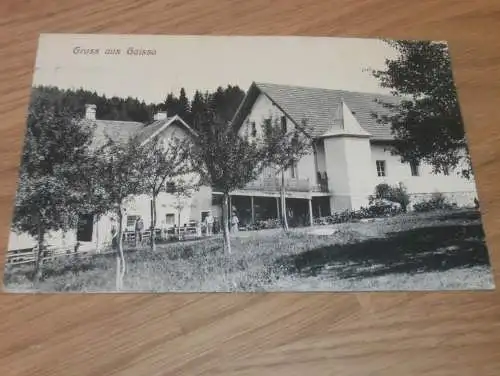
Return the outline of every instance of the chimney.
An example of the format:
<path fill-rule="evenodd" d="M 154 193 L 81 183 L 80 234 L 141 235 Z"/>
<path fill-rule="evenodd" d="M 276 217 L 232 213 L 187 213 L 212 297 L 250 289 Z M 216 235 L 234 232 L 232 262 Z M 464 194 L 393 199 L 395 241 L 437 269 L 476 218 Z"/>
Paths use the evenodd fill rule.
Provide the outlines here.
<path fill-rule="evenodd" d="M 167 118 L 167 112 L 159 112 L 155 114 L 154 115 L 154 119 L 155 121 L 160 120 L 166 120 Z"/>
<path fill-rule="evenodd" d="M 89 104 L 85 105 L 85 119 L 90 120 L 96 120 L 96 114 L 97 106 L 94 104 Z"/>

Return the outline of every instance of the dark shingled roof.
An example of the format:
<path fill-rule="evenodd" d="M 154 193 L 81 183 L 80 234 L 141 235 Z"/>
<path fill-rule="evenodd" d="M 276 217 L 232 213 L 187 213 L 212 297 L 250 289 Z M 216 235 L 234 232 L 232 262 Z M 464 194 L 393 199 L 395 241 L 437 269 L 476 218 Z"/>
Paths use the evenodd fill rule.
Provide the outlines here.
<path fill-rule="evenodd" d="M 96 148 L 103 146 L 107 141 L 107 137 L 111 138 L 114 141 L 125 143 L 133 137 L 137 136 L 139 141 L 142 142 L 146 140 L 163 127 L 163 126 L 173 124 L 177 122 L 185 126 L 191 133 L 196 134 L 178 115 L 164 119 L 155 121 L 148 124 L 144 124 L 139 122 L 125 121 L 97 120 L 90 120 L 84 119 L 83 121 L 94 126 L 94 138 L 91 147 Z"/>
<path fill-rule="evenodd" d="M 393 96 L 370 93 L 352 92 L 348 91 L 294 86 L 265 83 L 253 83 L 245 100 L 252 103 L 242 104 L 238 112 L 245 111 L 245 106 L 249 110 L 257 96 L 255 91 L 262 92 L 288 115 L 295 123 L 300 125 L 303 119 L 307 119 L 307 132 L 313 137 L 320 137 L 334 125 L 338 107 L 343 101 L 351 111 L 363 129 L 370 133 L 372 140 L 393 140 L 390 125 L 378 125 L 372 113 L 376 113 L 380 115 L 388 113 L 388 109 L 384 108 L 380 103 L 376 103 L 376 100 L 392 103 L 397 103 L 399 99 Z M 243 114 L 235 117 L 236 126 L 240 126 L 247 114 Z"/>
<path fill-rule="evenodd" d="M 107 137 L 111 138 L 113 141 L 122 142 L 127 142 L 132 137 L 138 134 L 139 131 L 144 128 L 144 124 L 139 122 L 125 121 L 99 120 L 83 120 L 85 123 L 94 125 L 94 138 L 92 144 L 93 149 L 104 145 L 107 141 Z"/>
<path fill-rule="evenodd" d="M 158 120 L 143 127 L 139 135 L 139 140 L 142 142 L 151 136 L 168 122 L 171 119 L 164 119 L 162 120 Z"/>

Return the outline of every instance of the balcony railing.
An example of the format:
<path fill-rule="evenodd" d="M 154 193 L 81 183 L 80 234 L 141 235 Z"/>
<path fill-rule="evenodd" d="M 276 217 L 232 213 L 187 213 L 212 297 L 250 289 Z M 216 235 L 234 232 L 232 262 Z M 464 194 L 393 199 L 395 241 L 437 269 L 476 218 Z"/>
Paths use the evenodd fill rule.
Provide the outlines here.
<path fill-rule="evenodd" d="M 328 187 L 325 181 L 320 181 L 320 184 L 312 184 L 309 179 L 285 179 L 285 190 L 289 192 L 328 192 Z M 242 190 L 251 190 L 271 192 L 275 192 L 280 191 L 281 187 L 281 178 L 262 178 L 249 183 Z"/>

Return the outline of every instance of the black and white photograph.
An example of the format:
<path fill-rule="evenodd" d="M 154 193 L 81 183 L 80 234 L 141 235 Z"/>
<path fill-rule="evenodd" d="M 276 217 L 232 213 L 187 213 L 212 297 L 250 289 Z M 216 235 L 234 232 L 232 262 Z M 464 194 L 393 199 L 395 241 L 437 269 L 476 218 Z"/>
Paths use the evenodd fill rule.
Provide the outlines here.
<path fill-rule="evenodd" d="M 96 34 L 42 34 L 39 38 L 16 193 L 5 260 L 4 291 L 15 293 L 303 292 L 489 290 L 495 288 L 481 216 L 481 204 L 452 68 L 452 53 L 445 41 L 434 41 L 320 37 L 116 35 Z"/>

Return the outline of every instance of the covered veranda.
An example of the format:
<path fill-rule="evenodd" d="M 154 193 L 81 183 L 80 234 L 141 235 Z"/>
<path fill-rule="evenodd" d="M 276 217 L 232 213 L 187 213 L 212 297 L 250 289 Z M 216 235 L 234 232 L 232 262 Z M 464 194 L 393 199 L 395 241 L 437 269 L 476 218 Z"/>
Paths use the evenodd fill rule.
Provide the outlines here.
<path fill-rule="evenodd" d="M 230 214 L 235 212 L 242 227 L 252 225 L 260 221 L 273 220 L 282 220 L 280 192 L 266 192 L 256 191 L 240 190 L 231 192 L 229 206 L 230 210 Z M 288 224 L 292 227 L 308 226 L 314 223 L 313 219 L 318 217 L 325 216 L 330 214 L 330 201 L 328 193 L 314 192 L 286 192 L 285 196 L 286 202 Z M 213 200 L 215 205 L 222 207 L 222 193 L 218 192 L 213 192 Z"/>

